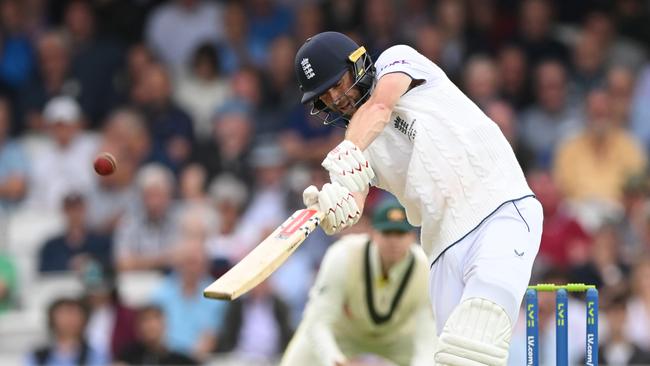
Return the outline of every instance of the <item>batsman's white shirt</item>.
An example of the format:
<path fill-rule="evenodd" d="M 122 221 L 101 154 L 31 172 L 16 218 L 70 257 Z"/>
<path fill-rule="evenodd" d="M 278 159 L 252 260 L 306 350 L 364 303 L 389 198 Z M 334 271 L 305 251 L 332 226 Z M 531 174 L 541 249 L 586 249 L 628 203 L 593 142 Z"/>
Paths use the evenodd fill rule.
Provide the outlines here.
<path fill-rule="evenodd" d="M 447 248 L 462 238 L 475 228 L 504 202 L 532 195 L 512 149 L 496 124 L 491 120 L 447 78 L 443 71 L 432 62 L 409 46 L 397 45 L 385 50 L 375 63 L 378 79 L 387 73 L 403 72 L 413 79 L 423 81 L 421 85 L 414 87 L 401 97 L 394 108 L 389 124 L 364 152 L 376 174 L 375 185 L 393 193 L 405 208 L 409 222 L 413 225 L 421 227 L 421 244 L 431 263 Z"/>
<path fill-rule="evenodd" d="M 425 255 L 416 243 L 411 248 L 411 254 L 390 269 L 387 280 L 382 278 L 378 251 L 374 245 L 368 246 L 369 236 L 356 234 L 345 236 L 328 250 L 322 263 L 301 323 L 282 360 L 281 366 L 333 366 L 334 362 L 366 353 L 372 353 L 383 357 L 401 366 L 432 366 L 436 339 L 433 316 L 427 296 L 428 263 Z M 374 318 L 368 300 L 368 285 L 372 285 L 372 305 L 375 312 Z M 390 310 L 400 287 L 404 288 L 392 314 Z M 369 269 L 370 283 L 366 280 L 366 265 Z M 376 317 L 384 318 L 377 322 Z"/>

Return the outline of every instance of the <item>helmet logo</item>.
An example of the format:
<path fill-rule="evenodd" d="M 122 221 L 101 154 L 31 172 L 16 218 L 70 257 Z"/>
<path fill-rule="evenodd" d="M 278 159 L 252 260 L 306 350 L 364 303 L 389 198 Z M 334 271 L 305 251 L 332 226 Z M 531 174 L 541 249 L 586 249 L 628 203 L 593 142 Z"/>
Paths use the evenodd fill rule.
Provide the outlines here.
<path fill-rule="evenodd" d="M 303 69 L 303 71 L 307 79 L 312 79 L 315 75 L 314 71 L 311 64 L 310 63 L 308 58 L 303 58 L 301 62 L 301 65 Z"/>

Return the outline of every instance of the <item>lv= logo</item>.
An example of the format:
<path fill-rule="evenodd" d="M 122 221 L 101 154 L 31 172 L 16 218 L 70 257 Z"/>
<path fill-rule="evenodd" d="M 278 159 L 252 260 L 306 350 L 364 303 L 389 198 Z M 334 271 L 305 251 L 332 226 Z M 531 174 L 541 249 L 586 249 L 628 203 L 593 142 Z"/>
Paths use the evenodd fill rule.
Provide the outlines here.
<path fill-rule="evenodd" d="M 565 326 L 565 313 L 566 311 L 565 304 L 561 303 L 559 303 L 557 307 L 557 325 L 560 326 Z"/>

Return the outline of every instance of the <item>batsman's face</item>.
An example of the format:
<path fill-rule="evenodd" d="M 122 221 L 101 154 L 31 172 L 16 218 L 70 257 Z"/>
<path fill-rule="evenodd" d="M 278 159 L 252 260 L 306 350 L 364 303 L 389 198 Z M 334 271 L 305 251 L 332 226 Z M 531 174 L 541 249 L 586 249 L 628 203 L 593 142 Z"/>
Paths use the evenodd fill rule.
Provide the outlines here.
<path fill-rule="evenodd" d="M 318 98 L 331 109 L 341 114 L 348 116 L 352 116 L 356 111 L 358 107 L 356 104 L 361 98 L 361 93 L 358 88 L 354 87 L 354 80 L 351 73 L 348 70 L 338 82 Z"/>

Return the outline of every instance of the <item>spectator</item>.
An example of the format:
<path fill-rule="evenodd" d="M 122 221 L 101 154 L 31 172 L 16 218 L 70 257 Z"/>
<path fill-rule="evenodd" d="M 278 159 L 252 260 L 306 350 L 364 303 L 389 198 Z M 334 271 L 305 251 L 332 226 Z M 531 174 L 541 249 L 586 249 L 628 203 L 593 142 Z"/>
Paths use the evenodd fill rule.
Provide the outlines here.
<path fill-rule="evenodd" d="M 251 197 L 251 201 L 241 221 L 246 225 L 245 229 L 258 242 L 272 232 L 287 216 L 286 200 L 288 193 L 285 183 L 285 177 L 287 162 L 283 151 L 279 145 L 270 141 L 260 141 L 252 152 L 250 158 L 250 163 L 253 167 L 255 179 L 254 193 Z"/>
<path fill-rule="evenodd" d="M 151 140 L 148 133 L 146 123 L 144 116 L 134 109 L 128 108 L 119 108 L 111 112 L 106 121 L 102 132 L 103 144 L 117 150 L 121 150 L 137 167 L 143 164 L 151 158 Z"/>
<path fill-rule="evenodd" d="M 609 94 L 602 90 L 596 90 L 587 95 L 586 106 L 587 121 L 585 130 L 577 136 L 561 145 L 558 150 L 554 164 L 553 173 L 560 190 L 567 198 L 576 202 L 593 200 L 611 203 L 617 205 L 621 203 L 623 184 L 628 177 L 641 171 L 645 168 L 647 158 L 644 152 L 632 136 L 620 128 L 615 126 L 613 122 Z"/>
<path fill-rule="evenodd" d="M 0 80 L 10 86 L 15 90 L 19 88 L 21 84 L 28 80 L 35 64 L 35 54 L 27 30 L 25 14 L 25 8 L 21 2 L 16 0 L 3 1 L 0 5 L 0 16 L 3 27 L 2 54 L 0 57 Z"/>
<path fill-rule="evenodd" d="M 296 20 L 293 27 L 293 34 L 297 42 L 301 45 L 308 38 L 325 30 L 325 16 L 322 10 L 321 4 L 314 2 L 309 2 L 305 3 L 300 3 L 296 11 Z"/>
<path fill-rule="evenodd" d="M 20 201 L 25 195 L 27 191 L 28 165 L 27 157 L 24 152 L 20 144 L 16 141 L 10 138 L 9 131 L 11 125 L 10 116 L 10 105 L 7 99 L 0 97 L 0 211 L 7 209 Z"/>
<path fill-rule="evenodd" d="M 468 97 L 474 101 L 480 108 L 485 109 L 488 104 L 496 100 L 498 96 L 500 81 L 499 75 L 496 66 L 491 58 L 484 56 L 474 56 L 466 63 L 463 72 L 463 84 Z"/>
<path fill-rule="evenodd" d="M 44 128 L 44 121 L 41 112 L 46 103 L 51 99 L 59 95 L 69 95 L 73 97 L 79 97 L 79 83 L 70 72 L 70 47 L 65 37 L 61 32 L 47 31 L 35 39 L 38 59 L 38 72 L 33 74 L 29 81 L 23 84 L 19 94 L 19 100 L 20 108 L 18 116 L 18 120 L 21 125 L 17 127 L 17 132 L 21 132 L 25 129 L 40 131 Z"/>
<path fill-rule="evenodd" d="M 456 0 L 444 0 L 437 2 L 434 14 L 436 14 L 436 21 L 442 34 L 443 40 L 443 47 L 440 66 L 450 78 L 455 81 L 460 75 L 462 68 L 462 64 L 468 52 L 465 42 L 465 33 L 466 23 L 464 2 Z"/>
<path fill-rule="evenodd" d="M 572 83 L 576 88 L 579 95 L 586 98 L 588 93 L 595 89 L 601 88 L 605 86 L 606 69 L 605 58 L 605 50 L 601 39 L 591 33 L 583 32 L 578 37 L 577 41 L 572 51 L 572 62 L 573 70 L 571 79 Z"/>
<path fill-rule="evenodd" d="M 135 43 L 128 48 L 125 57 L 125 64 L 116 76 L 116 82 L 120 100 L 126 103 L 129 99 L 134 102 L 144 99 L 142 95 L 141 79 L 145 75 L 148 68 L 156 63 L 156 58 L 151 50 L 143 43 Z"/>
<path fill-rule="evenodd" d="M 72 190 L 87 193 L 92 191 L 96 184 L 96 175 L 91 169 L 94 157 L 98 150 L 98 145 L 96 137 L 82 130 L 82 117 L 80 107 L 74 99 L 66 96 L 54 97 L 48 102 L 44 110 L 43 115 L 47 125 L 48 138 L 48 145 L 36 152 L 32 157 L 33 168 L 31 172 L 29 203 L 32 207 L 49 210 L 58 210 L 65 194 Z"/>
<path fill-rule="evenodd" d="M 648 63 L 637 77 L 637 84 L 634 93 L 631 109 L 631 116 L 630 127 L 631 131 L 637 139 L 642 142 L 647 153 L 650 154 L 650 125 L 646 122 L 650 120 L 650 103 L 646 103 L 650 98 L 650 63 Z"/>
<path fill-rule="evenodd" d="M 521 135 L 524 144 L 532 149 L 536 157 L 536 165 L 543 170 L 549 168 L 553 159 L 553 153 L 558 143 L 580 131 L 583 125 L 579 109 L 576 101 L 571 100 L 565 67 L 557 61 L 550 60 L 541 63 L 536 67 L 534 79 L 535 103 L 523 112 L 521 118 Z"/>
<path fill-rule="evenodd" d="M 162 64 L 155 64 L 149 66 L 135 88 L 141 88 L 142 97 L 137 106 L 146 118 L 152 145 L 152 160 L 166 165 L 175 172 L 179 171 L 182 166 L 187 163 L 192 151 L 192 146 L 194 139 L 194 134 L 192 121 L 185 111 L 176 105 L 171 98 L 172 94 L 172 86 L 168 72 Z"/>
<path fill-rule="evenodd" d="M 554 21 L 552 15 L 553 11 L 550 0 L 526 0 L 520 3 L 519 14 L 519 30 L 514 40 L 525 52 L 527 60 L 535 67 L 536 63 L 550 59 L 556 59 L 564 62 L 568 60 L 568 52 L 565 46 L 554 38 L 553 32 Z"/>
<path fill-rule="evenodd" d="M 212 201 L 220 220 L 219 230 L 207 241 L 207 249 L 211 262 L 211 271 L 217 278 L 247 254 L 257 242 L 244 230 L 241 220 L 248 198 L 248 192 L 244 183 L 230 174 L 223 174 L 216 177 L 210 184 L 209 191 Z"/>
<path fill-rule="evenodd" d="M 88 212 L 88 221 L 91 228 L 105 234 L 112 234 L 116 227 L 122 215 L 134 208 L 138 195 L 135 179 L 138 167 L 145 159 L 149 152 L 149 139 L 142 117 L 135 111 L 128 109 L 119 109 L 111 113 L 104 127 L 102 136 L 101 151 L 111 152 L 116 159 L 118 168 L 113 174 L 100 177 L 96 188 L 89 197 Z"/>
<path fill-rule="evenodd" d="M 543 207 L 544 217 L 543 229 L 539 253 L 536 260 L 538 264 L 566 271 L 573 267 L 584 264 L 588 260 L 587 255 L 591 240 L 590 236 L 576 219 L 571 216 L 556 185 L 547 171 L 536 171 L 528 175 L 528 183 Z"/>
<path fill-rule="evenodd" d="M 282 36 L 275 39 L 271 44 L 269 55 L 269 62 L 262 75 L 263 99 L 256 121 L 255 131 L 257 136 L 276 136 L 278 132 L 285 128 L 292 112 L 298 107 L 304 110 L 304 106 L 299 104 L 300 97 L 299 90 L 296 86 L 295 73 L 293 69 L 296 49 L 293 39 L 287 36 Z"/>
<path fill-rule="evenodd" d="M 372 50 L 372 56 L 374 60 L 386 49 L 396 44 L 405 43 L 403 33 L 402 35 L 403 27 L 399 27 L 398 10 L 396 4 L 390 0 L 374 0 L 376 1 L 367 2 L 363 8 L 363 30 L 366 38 L 364 43 L 368 50 Z"/>
<path fill-rule="evenodd" d="M 598 42 L 602 46 L 605 56 L 605 62 L 608 68 L 614 66 L 624 67 L 633 70 L 638 71 L 642 65 L 646 58 L 646 54 L 639 44 L 627 38 L 621 37 L 617 34 L 617 26 L 609 12 L 601 10 L 594 10 L 586 16 L 583 27 L 584 31 L 595 36 Z"/>
<path fill-rule="evenodd" d="M 288 306 L 273 291 L 267 280 L 256 287 L 247 295 L 231 304 L 226 315 L 224 324 L 220 332 L 219 352 L 232 352 L 239 361 L 273 362 L 282 354 L 292 336 L 293 331 L 290 326 Z"/>
<path fill-rule="evenodd" d="M 644 253 L 646 253 L 650 247 L 650 208 L 646 207 L 645 213 L 644 217 L 645 221 L 644 229 L 642 233 L 642 240 L 640 241 L 641 247 L 640 249 L 639 247 L 639 252 Z"/>
<path fill-rule="evenodd" d="M 133 1 L 121 2 L 109 1 L 107 2 L 93 2 L 92 4 L 96 14 L 97 28 L 104 35 L 108 35 L 125 43 L 132 44 L 142 40 L 143 29 L 145 28 L 147 16 L 155 6 L 160 3 L 156 1 L 132 2 Z"/>
<path fill-rule="evenodd" d="M 625 330 L 626 334 L 632 342 L 646 352 L 650 352 L 650 259 L 647 255 L 638 258 L 633 268 L 631 279 L 632 296 L 627 305 L 628 314 L 630 314 L 625 323 Z"/>
<path fill-rule="evenodd" d="M 469 24 L 467 32 L 467 40 L 468 48 L 473 52 L 486 53 L 495 54 L 508 36 L 514 32 L 516 26 L 515 22 L 500 13 L 500 2 L 493 0 L 482 1 L 473 0 L 467 2 L 467 13 L 469 20 Z"/>
<path fill-rule="evenodd" d="M 79 299 L 61 298 L 52 303 L 49 308 L 47 317 L 49 330 L 51 335 L 50 340 L 46 346 L 37 349 L 28 355 L 25 365 L 46 365 L 69 366 L 76 365 L 103 366 L 109 364 L 109 358 L 104 354 L 90 346 L 84 336 L 84 331 L 88 318 L 87 311 Z"/>
<path fill-rule="evenodd" d="M 626 129 L 629 127 L 630 113 L 630 109 L 634 91 L 635 81 L 634 76 L 631 70 L 625 67 L 620 66 L 616 66 L 609 69 L 607 73 L 607 89 L 611 97 L 613 119 L 616 125 Z"/>
<path fill-rule="evenodd" d="M 415 32 L 415 47 L 419 52 L 432 61 L 440 66 L 441 64 L 442 53 L 444 45 L 441 31 L 436 25 L 430 22 L 428 22 L 420 25 Z"/>
<path fill-rule="evenodd" d="M 187 65 L 194 50 L 202 43 L 209 40 L 218 39 L 222 36 L 222 10 L 219 4 L 210 1 L 198 0 L 174 0 L 160 5 L 150 13 L 147 23 L 145 32 L 148 45 L 160 56 L 163 62 L 176 70 L 180 70 Z"/>
<path fill-rule="evenodd" d="M 85 332 L 86 338 L 90 346 L 104 354 L 112 355 L 113 360 L 135 341 L 135 312 L 121 302 L 112 272 L 97 262 L 90 261 L 83 267 L 81 275 L 85 290 L 84 302 L 89 310 L 89 317 Z"/>
<path fill-rule="evenodd" d="M 252 185 L 252 178 L 249 155 L 252 142 L 254 128 L 252 118 L 252 111 L 249 104 L 241 100 L 233 100 L 226 103 L 216 111 L 213 117 L 213 126 L 212 137 L 209 141 L 202 143 L 197 146 L 195 159 L 206 168 L 209 179 L 225 172 L 230 173 L 242 180 L 248 185 Z"/>
<path fill-rule="evenodd" d="M 96 20 L 90 3 L 83 0 L 75 0 L 68 2 L 64 10 L 64 29 L 70 42 L 70 70 L 78 82 L 81 91 L 78 100 L 89 121 L 91 127 L 97 127 L 110 110 L 117 102 L 117 92 L 113 80 L 123 61 L 122 50 L 119 44 L 107 38 L 101 38 L 96 35 Z"/>
<path fill-rule="evenodd" d="M 216 48 L 212 45 L 207 43 L 200 46 L 194 53 L 188 71 L 180 73 L 174 94 L 174 99 L 179 106 L 187 111 L 193 119 L 194 131 L 198 140 L 205 140 L 210 138 L 212 127 L 211 119 L 214 111 L 224 104 L 230 93 L 230 89 L 228 81 L 221 73 L 218 54 Z"/>
<path fill-rule="evenodd" d="M 217 230 L 219 225 L 218 218 L 213 208 L 208 205 L 189 202 L 182 208 L 178 218 L 179 232 L 178 236 L 181 240 L 194 241 L 204 244 L 209 237 L 213 236 Z M 204 249 L 202 246 L 200 249 Z"/>
<path fill-rule="evenodd" d="M 216 345 L 218 330 L 222 327 L 224 314 L 226 310 L 226 303 L 204 299 L 202 292 L 212 281 L 207 272 L 208 268 L 203 242 L 190 238 L 184 238 L 175 257 L 174 269 L 154 295 L 153 302 L 159 306 L 163 311 L 168 329 L 166 336 L 166 344 L 168 348 L 201 361 L 205 361 Z"/>
<path fill-rule="evenodd" d="M 180 175 L 179 184 L 179 194 L 181 199 L 186 205 L 193 206 L 205 206 L 209 205 L 208 198 L 205 191 L 205 187 L 207 186 L 207 172 L 205 168 L 199 164 L 193 163 L 183 169 Z"/>
<path fill-rule="evenodd" d="M 111 240 L 107 237 L 95 234 L 88 229 L 86 218 L 86 198 L 78 192 L 71 192 L 66 195 L 62 201 L 62 208 L 66 221 L 66 225 L 64 233 L 47 240 L 41 249 L 39 255 L 39 272 L 78 271 L 90 260 L 94 259 L 105 265 L 112 263 L 111 256 Z"/>
<path fill-rule="evenodd" d="M 518 111 L 529 105 L 532 101 L 532 95 L 531 95 L 528 75 L 529 71 L 528 66 L 528 62 L 522 49 L 515 45 L 509 45 L 501 48 L 497 56 L 497 65 L 501 79 L 501 95 L 507 101 Z"/>
<path fill-rule="evenodd" d="M 626 263 L 633 263 L 635 259 L 644 254 L 650 247 L 650 206 L 648 206 L 648 197 L 650 197 L 650 183 L 646 174 L 641 174 L 630 177 L 625 183 L 623 189 L 623 214 L 617 226 L 621 236 L 621 247 Z"/>
<path fill-rule="evenodd" d="M 255 110 L 259 107 L 263 100 L 262 90 L 260 76 L 258 70 L 252 67 L 242 67 L 231 77 L 231 86 L 233 93 L 234 99 L 241 99 L 247 102 Z"/>
<path fill-rule="evenodd" d="M 138 311 L 137 320 L 135 325 L 137 330 L 138 339 L 136 343 L 130 345 L 120 356 L 116 358 L 118 365 L 193 365 L 197 364 L 196 360 L 179 353 L 169 350 L 165 344 L 166 330 L 166 326 L 164 317 L 161 308 L 153 305 L 149 305 L 142 308 Z"/>
<path fill-rule="evenodd" d="M 601 291 L 605 293 L 616 294 L 623 290 L 625 286 L 625 281 L 629 272 L 628 266 L 624 264 L 620 245 L 621 239 L 614 223 L 604 223 L 594 234 L 588 262 L 575 266 L 571 269 L 570 276 L 571 282 L 594 284 Z"/>
<path fill-rule="evenodd" d="M 334 0 L 332 1 L 327 1 L 322 3 L 322 7 L 325 18 L 325 28 L 329 29 L 333 29 L 344 32 L 356 31 L 361 23 L 361 17 L 363 5 L 362 1 L 356 0 Z M 314 34 L 309 35 L 313 36 Z"/>
<path fill-rule="evenodd" d="M 287 156 L 288 159 L 294 163 L 320 163 L 323 157 L 341 141 L 344 130 L 325 125 L 321 119 L 310 115 L 310 111 L 301 105 L 295 106 L 288 117 L 288 124 L 285 129 L 281 132 L 278 140 Z"/>
<path fill-rule="evenodd" d="M 511 106 L 507 103 L 499 101 L 493 101 L 486 105 L 486 115 L 497 124 L 513 149 L 520 165 L 525 173 L 534 167 L 534 156 L 531 150 L 527 146 L 522 143 L 517 130 L 518 125 L 514 111 Z"/>
<path fill-rule="evenodd" d="M 628 296 L 625 294 L 619 294 L 608 299 L 604 305 L 607 330 L 606 332 L 607 336 L 599 351 L 599 363 L 609 365 L 641 365 L 650 364 L 650 353 L 644 351 L 630 340 L 625 332 L 625 325 L 630 317 L 627 306 Z"/>
<path fill-rule="evenodd" d="M 250 34 L 249 18 L 246 13 L 244 6 L 241 2 L 234 1 L 227 4 L 224 14 L 224 39 L 218 43 L 218 53 L 221 59 L 220 64 L 224 72 L 228 75 L 232 75 L 243 67 L 256 65 L 261 67 L 261 62 L 266 56 L 267 51 L 264 44 L 258 39 L 254 39 Z"/>
<path fill-rule="evenodd" d="M 15 307 L 16 306 L 17 290 L 17 275 L 15 265 L 11 256 L 7 253 L 0 251 L 0 316 L 5 312 Z"/>
<path fill-rule="evenodd" d="M 644 42 L 646 46 L 650 46 L 649 40 L 650 38 L 650 24 L 648 24 L 648 8 L 644 10 L 642 1 L 638 0 L 619 1 L 615 3 L 615 15 L 616 25 L 618 32 L 621 36 L 628 37 L 639 42 Z"/>
<path fill-rule="evenodd" d="M 264 58 L 252 60 L 255 65 L 262 65 L 267 61 L 266 56 L 271 51 L 270 47 L 273 40 L 279 36 L 289 34 L 293 26 L 293 15 L 292 10 L 276 0 L 250 0 L 246 2 L 246 15 L 248 19 L 249 29 L 249 33 L 251 40 L 254 44 L 260 45 Z"/>
<path fill-rule="evenodd" d="M 118 270 L 159 270 L 167 268 L 173 256 L 173 246 L 177 231 L 175 216 L 175 207 L 172 201 L 175 181 L 171 172 L 166 168 L 157 164 L 150 164 L 141 169 L 136 178 L 136 184 L 139 196 L 139 201 L 136 208 L 124 215 L 117 226 L 114 241 L 114 256 Z"/>

